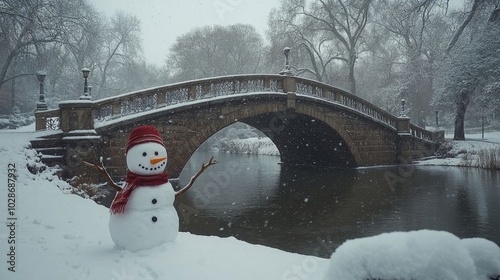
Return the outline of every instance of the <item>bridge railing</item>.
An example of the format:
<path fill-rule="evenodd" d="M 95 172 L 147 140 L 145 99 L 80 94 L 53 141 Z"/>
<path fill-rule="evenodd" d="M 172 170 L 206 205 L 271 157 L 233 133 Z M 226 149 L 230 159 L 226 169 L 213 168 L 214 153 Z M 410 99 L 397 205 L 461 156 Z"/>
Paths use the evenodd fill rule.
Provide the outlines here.
<path fill-rule="evenodd" d="M 114 119 L 133 114 L 189 101 L 241 93 L 256 92 L 283 92 L 283 76 L 275 75 L 242 75 L 238 76 L 228 76 L 185 82 L 133 92 L 100 100 L 94 102 L 94 118 L 99 122 Z"/>
<path fill-rule="evenodd" d="M 296 93 L 307 95 L 337 103 L 350 108 L 367 115 L 396 129 L 397 117 L 381 109 L 377 106 L 357 96 L 342 90 L 326 84 L 304 78 L 294 77 L 296 81 Z"/>
<path fill-rule="evenodd" d="M 435 141 L 435 137 L 433 133 L 433 132 L 427 130 L 414 124 L 410 123 L 409 128 L 410 126 L 410 132 L 412 136 L 417 138 L 429 141 Z"/>
<path fill-rule="evenodd" d="M 60 113 L 59 109 L 50 109 L 52 110 L 36 111 L 35 112 L 35 117 L 36 121 L 35 128 L 37 131 L 42 130 L 56 130 L 60 129 Z"/>
<path fill-rule="evenodd" d="M 312 80 L 293 76 L 256 74 L 258 75 L 240 75 L 209 78 L 172 84 L 124 94 L 90 102 L 94 123 L 101 123 L 105 121 L 118 119 L 130 115 L 190 101 L 242 93 L 261 92 L 290 93 L 302 94 L 345 106 L 370 117 L 398 130 L 398 118 L 373 104 L 359 97 L 342 90 L 326 84 Z M 37 122 L 36 129 L 43 130 L 60 129 L 61 113 L 59 109 L 35 112 Z M 416 138 L 432 141 L 432 134 L 433 133 L 410 123 L 409 132 Z"/>

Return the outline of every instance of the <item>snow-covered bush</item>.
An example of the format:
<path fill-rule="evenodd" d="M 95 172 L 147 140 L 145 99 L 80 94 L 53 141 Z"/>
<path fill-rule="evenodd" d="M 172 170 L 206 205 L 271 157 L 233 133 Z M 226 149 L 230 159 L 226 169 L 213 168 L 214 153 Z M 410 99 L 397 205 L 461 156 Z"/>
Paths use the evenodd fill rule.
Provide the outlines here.
<path fill-rule="evenodd" d="M 456 141 L 446 141 L 440 145 L 437 151 L 436 150 L 436 155 L 442 158 L 453 158 L 457 157 L 462 154 L 467 154 L 467 149 L 460 144 L 460 142 Z"/>
<path fill-rule="evenodd" d="M 337 280 L 382 279 L 386 280 L 401 279 L 416 279 L 420 280 L 429 279 L 483 280 L 496 279 L 500 276 L 500 248 L 493 242 L 479 238 L 462 240 L 450 233 L 442 231 L 420 230 L 421 231 L 385 233 L 372 237 L 350 240 L 341 245 L 331 256 L 328 270 L 325 279 Z"/>
<path fill-rule="evenodd" d="M 35 177 L 42 178 L 48 181 L 55 181 L 59 188 L 65 193 L 77 194 L 82 197 L 91 199 L 97 202 L 108 194 L 108 190 L 102 186 L 106 184 L 91 184 L 81 183 L 75 184 L 74 179 L 70 180 L 67 182 L 60 180 L 58 174 L 61 170 L 59 166 L 49 167 L 42 162 L 40 157 L 35 150 L 26 148 L 25 150 L 25 154 L 27 162 L 26 167 L 29 172 Z"/>
<path fill-rule="evenodd" d="M 0 129 L 14 129 L 31 124 L 35 121 L 34 115 L 31 113 L 27 113 L 29 114 L 22 114 L 4 115 L 0 115 Z"/>

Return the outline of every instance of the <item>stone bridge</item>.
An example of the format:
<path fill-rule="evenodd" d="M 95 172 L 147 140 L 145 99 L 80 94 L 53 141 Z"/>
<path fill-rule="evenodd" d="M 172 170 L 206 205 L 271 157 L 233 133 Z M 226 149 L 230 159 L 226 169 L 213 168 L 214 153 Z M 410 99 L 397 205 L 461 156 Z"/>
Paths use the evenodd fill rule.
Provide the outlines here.
<path fill-rule="evenodd" d="M 342 167 L 354 167 L 408 163 L 418 157 L 432 155 L 444 136 L 443 132 L 431 132 L 410 123 L 410 119 L 404 115 L 397 117 L 354 95 L 326 84 L 304 78 L 282 75 L 241 75 L 211 78 L 179 83 L 133 92 L 95 101 L 77 100 L 60 102 L 58 109 L 35 112 L 36 120 L 37 138 L 32 141 L 32 146 L 42 153 L 42 160 L 53 165 L 58 164 L 62 167 L 64 177 L 94 178 L 94 171 L 81 164 L 81 160 L 96 162 L 102 156 L 110 174 L 116 179 L 124 178 L 126 172 L 125 159 L 125 147 L 130 131 L 139 125 L 148 124 L 156 126 L 164 138 L 169 156 L 167 171 L 171 177 L 178 177 L 184 166 L 198 147 L 211 136 L 223 128 L 238 121 L 251 125 L 266 134 L 277 146 L 284 164 Z"/>

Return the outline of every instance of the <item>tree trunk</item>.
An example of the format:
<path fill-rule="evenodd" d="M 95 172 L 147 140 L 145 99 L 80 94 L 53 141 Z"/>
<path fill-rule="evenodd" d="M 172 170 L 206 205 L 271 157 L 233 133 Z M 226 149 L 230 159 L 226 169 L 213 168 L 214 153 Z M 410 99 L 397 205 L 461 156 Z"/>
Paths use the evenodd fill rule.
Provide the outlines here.
<path fill-rule="evenodd" d="M 350 90 L 352 94 L 356 95 L 356 84 L 355 75 L 355 71 L 354 66 L 355 68 L 355 59 L 351 58 L 349 61 L 349 78 Z"/>
<path fill-rule="evenodd" d="M 457 102 L 455 121 L 454 136 L 454 140 L 465 140 L 464 125 L 465 115 L 469 100 L 461 100 Z"/>

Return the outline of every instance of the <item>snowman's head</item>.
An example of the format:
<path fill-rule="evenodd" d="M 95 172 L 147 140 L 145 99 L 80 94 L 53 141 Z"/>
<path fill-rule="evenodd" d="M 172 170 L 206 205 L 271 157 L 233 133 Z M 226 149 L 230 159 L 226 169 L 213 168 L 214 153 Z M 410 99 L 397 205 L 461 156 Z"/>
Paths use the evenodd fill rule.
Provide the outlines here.
<path fill-rule="evenodd" d="M 130 171 L 136 174 L 141 175 L 155 175 L 163 173 L 166 167 L 167 161 L 167 152 L 164 146 L 155 142 L 148 142 L 144 143 L 138 144 L 132 147 L 127 151 L 126 158 L 127 166 Z"/>

